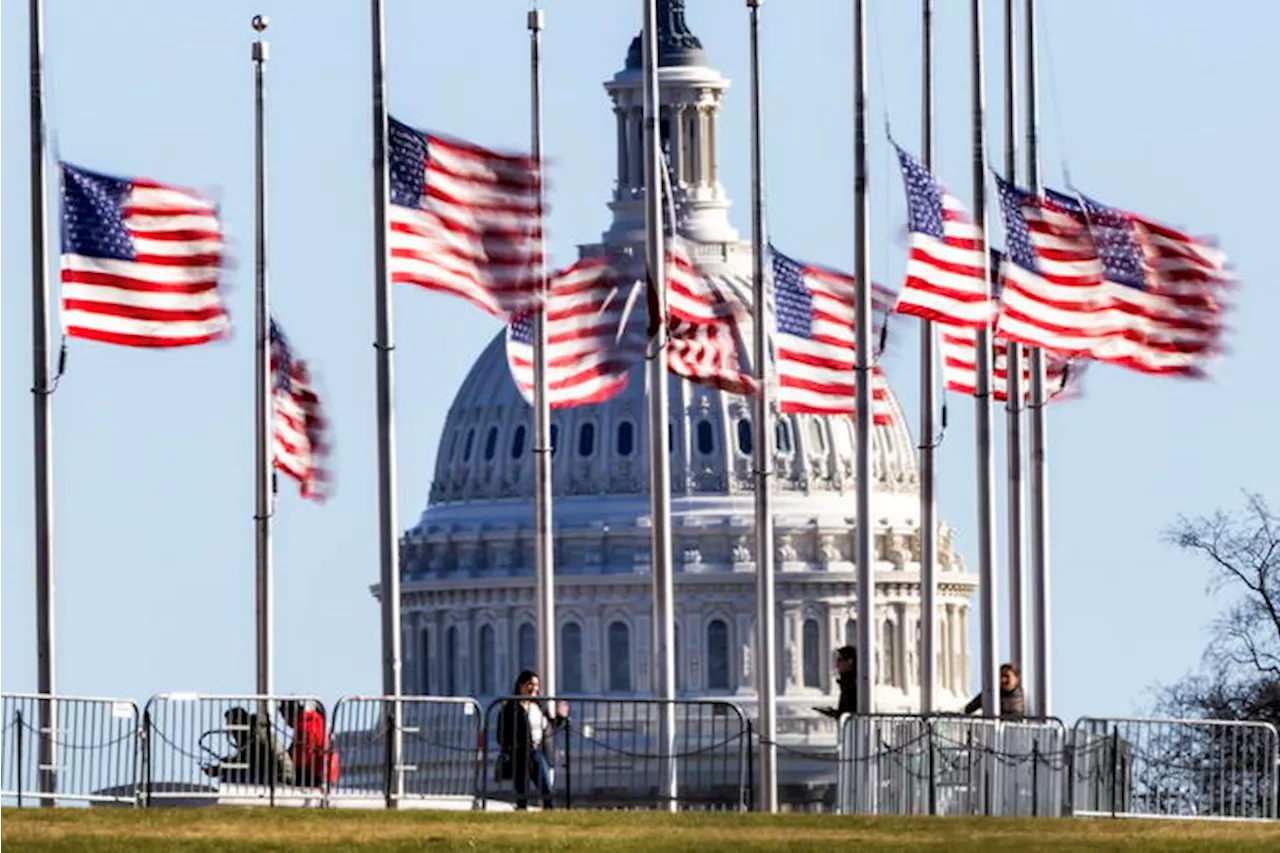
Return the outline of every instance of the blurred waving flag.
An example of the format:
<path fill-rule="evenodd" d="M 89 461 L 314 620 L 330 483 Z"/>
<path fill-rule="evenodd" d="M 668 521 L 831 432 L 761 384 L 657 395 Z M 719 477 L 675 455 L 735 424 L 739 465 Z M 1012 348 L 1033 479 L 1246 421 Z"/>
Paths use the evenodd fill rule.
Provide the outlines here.
<path fill-rule="evenodd" d="M 741 339 L 741 322 L 747 309 L 737 297 L 697 270 L 682 239 L 668 236 L 667 258 L 668 306 L 666 350 L 669 371 L 698 384 L 707 384 L 731 393 L 744 394 L 753 393 L 757 387 L 755 379 L 743 365 L 740 353 L 743 343 Z M 654 301 L 650 298 L 649 307 L 652 316 Z"/>
<path fill-rule="evenodd" d="M 296 359 L 284 334 L 273 318 L 270 323 L 269 337 L 274 411 L 273 440 L 273 459 L 275 468 L 298 481 L 302 497 L 323 502 L 331 478 L 325 464 L 331 447 L 327 439 L 328 423 L 324 417 L 305 362 Z"/>
<path fill-rule="evenodd" d="M 770 246 L 775 324 L 774 351 L 780 411 L 820 414 L 856 414 L 856 392 L 854 314 L 854 278 L 843 274 L 797 261 Z M 893 423 L 893 409 L 887 379 L 878 365 L 872 372 L 872 411 L 875 424 Z M 877 287 L 873 297 L 873 315 L 882 318 L 893 307 L 892 295 Z"/>
<path fill-rule="evenodd" d="M 140 178 L 111 178 L 62 162 L 62 322 L 67 336 L 140 347 L 173 347 L 201 344 L 225 336 L 231 327 L 228 315 L 218 289 L 224 246 L 219 214 L 211 201 L 191 191 Z"/>
<path fill-rule="evenodd" d="M 939 325 L 944 384 L 947 390 L 968 395 L 976 394 L 977 328 Z M 1065 401 L 1079 396 L 1083 367 L 1061 353 L 1045 351 L 1046 394 L 1049 401 Z M 993 399 L 1002 403 L 1008 399 L 1008 341 L 997 331 L 992 339 L 992 372 L 991 387 Z M 1007 258 L 998 250 L 991 250 L 992 289 L 997 297 L 1003 296 L 1001 282 L 1007 283 L 1003 273 L 1008 266 Z M 1029 399 L 1031 375 L 1029 361 L 1024 353 L 1022 364 L 1022 386 L 1024 399 Z"/>
<path fill-rule="evenodd" d="M 540 167 L 531 157 L 501 154 L 466 142 L 421 132 L 390 118 L 388 139 L 390 198 L 388 215 L 391 279 L 461 296 L 495 316 L 507 317 L 533 308 L 537 300 L 537 271 L 543 260 L 539 250 L 543 211 L 539 206 Z"/>
<path fill-rule="evenodd" d="M 998 180 L 1010 254 L 1005 270 L 998 331 L 1004 336 L 1066 354 L 1081 355 L 1148 373 L 1199 375 L 1207 359 L 1219 349 L 1223 309 L 1220 293 L 1228 278 L 1224 257 L 1213 248 L 1150 221 L 1094 201 L 1049 190 L 1040 197 Z"/>
<path fill-rule="evenodd" d="M 646 343 L 642 325 L 637 321 L 624 323 L 626 303 L 632 282 L 623 279 L 607 257 L 585 259 L 551 276 L 545 308 L 547 312 L 547 374 L 549 403 L 554 409 L 607 401 L 626 387 L 629 368 L 643 357 Z M 506 350 L 512 377 L 524 398 L 532 405 L 534 397 L 534 314 L 530 311 L 513 317 L 507 327 Z"/>
<path fill-rule="evenodd" d="M 981 231 L 961 204 L 914 158 L 901 148 L 897 148 L 905 185 L 909 212 L 909 240 L 906 279 L 896 307 L 898 312 L 953 325 L 980 327 L 992 319 L 993 307 L 983 267 L 983 241 Z"/>

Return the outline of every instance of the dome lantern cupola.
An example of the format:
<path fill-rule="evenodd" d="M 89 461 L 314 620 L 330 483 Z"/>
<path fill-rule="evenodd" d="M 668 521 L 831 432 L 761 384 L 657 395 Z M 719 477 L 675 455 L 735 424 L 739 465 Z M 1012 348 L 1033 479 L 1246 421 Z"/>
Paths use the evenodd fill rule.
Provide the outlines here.
<path fill-rule="evenodd" d="M 686 23 L 684 0 L 660 0 L 657 13 L 659 60 L 660 118 L 661 142 L 674 197 L 678 232 L 696 243 L 736 243 L 740 238 L 728 218 L 730 201 L 719 179 L 718 128 L 721 99 L 731 82 L 709 66 L 702 45 Z M 603 237 L 604 243 L 615 246 L 640 243 L 644 233 L 644 101 L 641 38 L 638 34 L 629 47 L 625 68 L 604 84 L 613 102 L 616 119 L 616 181 L 610 207 L 614 214 L 612 225 Z"/>

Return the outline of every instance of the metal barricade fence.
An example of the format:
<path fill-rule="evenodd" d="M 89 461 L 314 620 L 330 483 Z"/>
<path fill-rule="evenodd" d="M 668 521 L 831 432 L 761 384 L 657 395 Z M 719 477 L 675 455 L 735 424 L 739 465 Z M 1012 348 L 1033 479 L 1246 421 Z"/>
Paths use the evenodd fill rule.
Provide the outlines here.
<path fill-rule="evenodd" d="M 685 810 L 745 810 L 750 808 L 753 770 L 751 728 L 742 710 L 730 702 L 710 700 L 672 700 L 675 716 L 674 756 L 662 749 L 661 724 L 665 701 L 660 699 L 574 698 L 538 697 L 548 709 L 567 703 L 569 715 L 563 724 L 552 728 L 544 751 L 552 765 L 556 804 L 568 807 L 618 809 L 662 809 L 672 805 L 662 789 L 663 764 L 674 758 L 677 784 L 675 807 Z M 513 780 L 495 779 L 501 748 L 497 739 L 498 717 L 504 704 L 524 697 L 510 697 L 492 701 L 485 710 L 481 774 L 478 797 L 480 807 L 514 799 Z M 537 804 L 536 786 L 530 783 L 530 801 Z"/>
<path fill-rule="evenodd" d="M 1229 819 L 1277 819 L 1277 778 L 1280 744 L 1275 727 L 1268 723 L 1182 719 L 1104 718 L 1081 718 L 1072 730 L 1073 759 L 1071 776 L 1072 810 L 1077 815 L 1220 818 Z"/>
<path fill-rule="evenodd" d="M 142 721 L 142 764 L 141 795 L 146 805 L 234 804 L 239 805 L 322 805 L 330 761 L 336 762 L 338 757 L 325 742 L 315 743 L 314 739 L 328 739 L 328 726 L 324 722 L 323 702 L 312 696 L 204 695 L 193 693 L 170 693 L 153 696 L 145 703 Z M 295 701 L 306 711 L 318 712 L 321 721 L 308 720 L 294 730 L 281 714 L 281 704 Z"/>
<path fill-rule="evenodd" d="M 0 802 L 18 806 L 71 802 L 138 805 L 139 717 L 137 706 L 132 700 L 92 697 L 47 696 L 36 694 L 0 693 Z M 53 725 L 45 732 L 40 724 L 42 705 Z M 51 754 L 41 757 L 42 738 Z"/>
<path fill-rule="evenodd" d="M 929 717 L 905 715 L 847 715 L 841 719 L 838 741 L 837 811 L 844 814 L 1031 815 L 1061 816 L 1065 809 L 1067 745 L 1066 728 L 1059 719 L 1009 720 L 942 715 Z"/>
<path fill-rule="evenodd" d="M 340 698 L 333 709 L 332 743 L 342 754 L 342 776 L 328 791 L 329 805 L 370 805 L 389 796 L 403 806 L 417 804 L 440 809 L 461 805 L 471 809 L 476 795 L 481 751 L 482 712 L 478 701 L 469 697 L 402 696 L 398 698 L 349 696 Z M 390 767 L 390 740 L 393 703 L 398 701 L 400 708 L 400 767 Z M 393 784 L 393 771 L 398 775 L 399 786 Z"/>

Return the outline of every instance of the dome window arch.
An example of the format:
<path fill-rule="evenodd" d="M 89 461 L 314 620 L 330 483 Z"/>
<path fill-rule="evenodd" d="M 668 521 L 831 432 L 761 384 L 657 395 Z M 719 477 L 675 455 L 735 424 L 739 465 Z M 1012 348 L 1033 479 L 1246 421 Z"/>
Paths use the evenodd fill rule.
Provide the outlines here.
<path fill-rule="evenodd" d="M 608 682 L 609 692 L 620 693 L 628 693 L 632 691 L 630 636 L 629 626 L 621 620 L 610 622 L 607 633 L 608 669 Z"/>
<path fill-rule="evenodd" d="M 522 424 L 517 426 L 513 434 L 511 448 L 511 458 L 518 461 L 524 454 L 527 432 L 526 426 Z"/>
<path fill-rule="evenodd" d="M 696 429 L 696 444 L 698 452 L 705 456 L 711 455 L 715 451 L 714 429 L 709 419 L 703 418 L 699 420 Z"/>
<path fill-rule="evenodd" d="M 822 422 L 817 416 L 809 420 L 810 436 L 814 444 L 814 451 L 821 453 L 826 452 L 826 437 L 822 427 Z"/>
<path fill-rule="evenodd" d="M 444 682 L 445 696 L 458 696 L 460 686 L 458 682 L 458 630 L 456 626 L 451 626 L 446 630 L 445 647 L 445 677 Z"/>
<path fill-rule="evenodd" d="M 810 617 L 804 621 L 802 629 L 802 638 L 803 686 L 813 688 L 821 688 L 821 669 L 822 657 L 820 645 L 820 626 L 817 619 Z"/>
<path fill-rule="evenodd" d="M 473 449 L 475 436 L 475 428 L 470 428 L 467 432 L 464 444 L 463 455 L 463 462 L 465 463 L 470 461 Z"/>
<path fill-rule="evenodd" d="M 484 461 L 490 461 L 493 459 L 496 452 L 498 436 L 498 428 L 496 425 L 490 427 L 487 433 L 484 448 Z"/>
<path fill-rule="evenodd" d="M 553 458 L 556 454 L 558 450 L 560 429 L 559 424 L 553 423 L 550 428 L 550 435 L 551 451 Z"/>
<path fill-rule="evenodd" d="M 429 631 L 423 629 L 420 635 L 420 652 L 421 660 L 419 694 L 424 695 L 431 695 L 431 662 L 430 653 L 431 647 Z"/>
<path fill-rule="evenodd" d="M 881 655 L 880 682 L 889 685 L 898 685 L 898 679 L 896 629 L 896 623 L 886 620 L 882 623 Z"/>
<path fill-rule="evenodd" d="M 534 625 L 530 622 L 525 622 L 519 626 L 517 634 L 517 649 L 516 660 L 521 671 L 532 671 L 536 668 L 537 648 L 537 640 Z"/>
<path fill-rule="evenodd" d="M 634 424 L 630 421 L 623 421 L 618 424 L 616 435 L 616 452 L 619 457 L 630 457 L 634 450 Z"/>
<path fill-rule="evenodd" d="M 716 617 L 707 624 L 706 633 L 707 678 L 706 689 L 727 691 L 732 689 L 731 678 L 729 628 L 725 620 Z"/>
<path fill-rule="evenodd" d="M 584 692 L 583 679 L 582 628 L 578 622 L 566 622 L 561 629 L 560 667 L 559 691 L 568 694 L 580 694 Z"/>
<path fill-rule="evenodd" d="M 750 419 L 743 417 L 738 419 L 736 427 L 738 451 L 742 454 L 748 456 L 752 455 L 754 440 L 753 429 L 753 425 Z"/>
<path fill-rule="evenodd" d="M 775 428 L 777 448 L 779 452 L 788 453 L 792 451 L 791 429 L 788 420 L 779 420 Z"/>
<path fill-rule="evenodd" d="M 581 458 L 589 458 L 594 454 L 595 448 L 595 423 L 588 421 L 581 424 L 579 428 L 578 443 L 578 456 Z"/>
<path fill-rule="evenodd" d="M 480 629 L 478 639 L 479 653 L 477 662 L 479 693 L 484 696 L 493 695 L 495 691 L 496 660 L 495 633 L 492 624 L 485 624 Z"/>

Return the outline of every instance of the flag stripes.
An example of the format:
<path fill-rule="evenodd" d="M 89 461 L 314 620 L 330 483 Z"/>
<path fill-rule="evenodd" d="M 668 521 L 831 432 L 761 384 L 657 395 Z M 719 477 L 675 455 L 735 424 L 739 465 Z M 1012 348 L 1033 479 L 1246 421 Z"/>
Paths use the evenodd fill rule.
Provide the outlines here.
<path fill-rule="evenodd" d="M 200 344 L 226 336 L 231 322 L 218 290 L 224 247 L 221 222 L 214 204 L 197 193 L 145 179 L 109 177 L 62 162 L 62 323 L 67 336 L 137 347 L 173 347 Z"/>
<path fill-rule="evenodd" d="M 495 316 L 506 317 L 532 309 L 537 301 L 538 270 L 544 261 L 540 248 L 541 232 L 540 168 L 533 158 L 501 154 L 469 143 L 422 132 L 389 118 L 389 158 L 390 198 L 388 217 L 391 280 L 460 296 Z"/>

